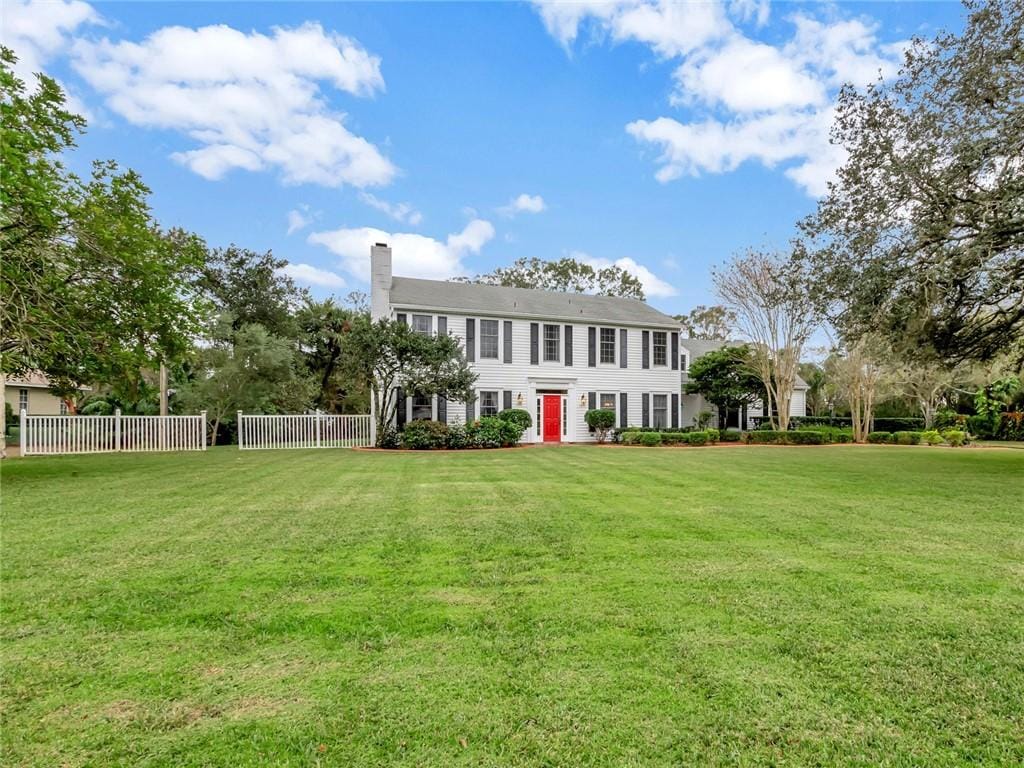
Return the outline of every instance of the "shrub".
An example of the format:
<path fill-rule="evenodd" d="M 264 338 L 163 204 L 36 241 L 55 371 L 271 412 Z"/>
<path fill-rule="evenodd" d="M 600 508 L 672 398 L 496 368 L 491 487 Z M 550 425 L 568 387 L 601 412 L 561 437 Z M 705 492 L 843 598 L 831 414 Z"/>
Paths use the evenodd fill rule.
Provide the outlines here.
<path fill-rule="evenodd" d="M 487 448 L 509 447 L 516 444 L 522 436 L 523 428 L 518 424 L 512 421 L 502 419 L 496 416 L 486 416 L 472 423 L 467 429 L 472 445 L 476 447 Z"/>
<path fill-rule="evenodd" d="M 699 431 L 706 429 L 714 415 L 711 411 L 700 411 L 694 419 L 694 425 L 697 429 Z"/>
<path fill-rule="evenodd" d="M 407 423 L 401 434 L 401 444 L 403 448 L 415 450 L 429 450 L 447 447 L 448 427 L 445 423 L 428 420 L 416 420 Z"/>
<path fill-rule="evenodd" d="M 946 430 L 943 434 L 945 441 L 952 447 L 959 447 L 965 444 L 966 438 L 966 432 L 959 430 Z"/>
<path fill-rule="evenodd" d="M 458 450 L 470 448 L 474 447 L 471 437 L 465 426 L 461 424 L 453 424 L 448 427 L 447 441 L 446 445 L 448 449 Z"/>
<path fill-rule="evenodd" d="M 397 429 L 392 425 L 388 425 L 378 436 L 377 447 L 387 449 L 391 449 L 398 448 L 400 444 L 400 438 Z"/>
<path fill-rule="evenodd" d="M 646 447 L 660 446 L 662 443 L 662 436 L 660 432 L 644 432 L 640 434 L 640 444 Z"/>
<path fill-rule="evenodd" d="M 639 444 L 641 434 L 646 434 L 636 430 L 626 430 L 621 433 L 621 442 L 625 445 L 635 445 Z"/>
<path fill-rule="evenodd" d="M 901 431 L 894 433 L 894 439 L 897 444 L 902 445 L 916 445 L 920 443 L 921 439 L 921 433 L 914 431 Z"/>
<path fill-rule="evenodd" d="M 662 442 L 665 444 L 673 444 L 671 445 L 686 444 L 688 435 L 686 433 L 674 432 L 661 432 Z"/>
<path fill-rule="evenodd" d="M 930 446 L 941 444 L 943 441 L 942 435 L 936 430 L 929 430 L 921 433 L 921 438 Z"/>
<path fill-rule="evenodd" d="M 853 441 L 852 431 L 843 428 L 831 426 L 810 426 L 799 428 L 803 432 L 813 432 L 821 434 L 825 443 L 849 443 Z"/>
<path fill-rule="evenodd" d="M 873 422 L 873 426 L 875 430 L 892 432 L 901 431 L 914 431 L 924 429 L 924 422 L 923 418 L 917 417 L 876 417 Z"/>
<path fill-rule="evenodd" d="M 720 430 L 713 428 L 708 428 L 705 432 L 707 438 L 707 442 L 714 444 L 718 442 L 720 438 Z"/>
<path fill-rule="evenodd" d="M 825 435 L 817 431 L 805 430 L 783 431 L 758 430 L 746 433 L 747 443 L 758 444 L 807 445 L 824 445 L 827 441 Z"/>
<path fill-rule="evenodd" d="M 936 430 L 943 430 L 949 428 L 962 428 L 966 427 L 968 416 L 960 414 L 952 410 L 947 409 L 936 412 L 933 421 L 933 425 Z"/>
<path fill-rule="evenodd" d="M 498 418 L 518 424 L 521 428 L 521 432 L 524 432 L 533 425 L 531 414 L 527 410 L 511 408 L 502 411 L 498 414 Z"/>
<path fill-rule="evenodd" d="M 605 442 L 610 431 L 614 428 L 616 419 L 616 414 L 613 410 L 601 409 L 593 409 L 586 411 L 584 418 L 588 426 L 595 431 L 597 441 L 601 444 Z"/>
<path fill-rule="evenodd" d="M 998 424 L 994 423 L 992 418 L 986 415 L 973 415 L 966 418 L 966 429 L 972 434 L 983 439 L 990 439 L 995 437 L 998 429 Z M 937 424 L 936 428 L 944 433 L 948 428 L 939 427 Z"/>
<path fill-rule="evenodd" d="M 727 430 L 720 432 L 719 439 L 720 442 L 729 442 L 727 443 L 740 442 L 743 438 L 743 432 L 732 430 Z"/>
<path fill-rule="evenodd" d="M 870 443 L 878 444 L 893 443 L 893 435 L 891 432 L 883 431 L 876 431 L 874 432 L 870 432 L 867 436 L 867 441 Z"/>
<path fill-rule="evenodd" d="M 708 440 L 708 436 L 707 432 L 702 432 L 701 431 L 688 433 L 687 436 L 689 445 L 694 446 L 701 446 L 707 444 Z"/>

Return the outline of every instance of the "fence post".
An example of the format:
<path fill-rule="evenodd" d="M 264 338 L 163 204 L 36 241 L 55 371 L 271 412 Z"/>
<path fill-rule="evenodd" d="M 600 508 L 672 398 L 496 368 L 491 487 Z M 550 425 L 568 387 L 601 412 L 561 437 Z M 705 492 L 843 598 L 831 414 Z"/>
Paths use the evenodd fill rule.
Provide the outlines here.
<path fill-rule="evenodd" d="M 121 413 L 121 409 L 116 407 L 115 412 L 115 451 L 118 452 L 122 450 L 122 436 Z"/>
<path fill-rule="evenodd" d="M 24 457 L 28 454 L 26 453 L 27 445 L 27 411 L 23 407 L 20 411 L 19 439 L 20 445 L 20 456 Z"/>
<path fill-rule="evenodd" d="M 315 412 L 316 416 L 316 448 L 321 448 L 321 412 L 318 408 Z"/>
<path fill-rule="evenodd" d="M 243 412 L 239 409 L 237 412 L 237 435 L 239 450 L 241 450 L 244 448 L 243 441 Z"/>
<path fill-rule="evenodd" d="M 207 427 L 207 411 L 203 410 L 200 415 L 201 419 L 200 428 L 200 437 L 202 449 L 203 451 L 207 450 L 206 425 Z"/>

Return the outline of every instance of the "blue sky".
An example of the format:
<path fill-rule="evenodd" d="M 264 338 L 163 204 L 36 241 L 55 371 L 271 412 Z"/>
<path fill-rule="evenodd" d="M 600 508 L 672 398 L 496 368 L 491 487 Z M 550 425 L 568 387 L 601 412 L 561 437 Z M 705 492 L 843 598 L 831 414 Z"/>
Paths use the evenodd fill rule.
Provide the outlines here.
<path fill-rule="evenodd" d="M 436 278 L 484 272 L 525 255 L 551 259 L 571 254 L 599 265 L 616 262 L 642 277 L 652 305 L 674 313 L 714 301 L 709 268 L 746 246 L 783 247 L 841 157 L 827 142 L 830 108 L 840 82 L 893 73 L 906 39 L 963 24 L 958 3 L 771 4 L 757 0 L 667 4 L 633 0 L 613 3 L 366 4 L 5 2 L 2 39 L 22 57 L 21 72 L 42 70 L 60 79 L 91 123 L 74 165 L 109 156 L 139 171 L 153 190 L 152 204 L 161 224 L 196 230 L 213 246 L 234 243 L 286 257 L 297 280 L 321 296 L 365 289 L 369 242 L 385 236 L 395 249 L 396 273 Z"/>

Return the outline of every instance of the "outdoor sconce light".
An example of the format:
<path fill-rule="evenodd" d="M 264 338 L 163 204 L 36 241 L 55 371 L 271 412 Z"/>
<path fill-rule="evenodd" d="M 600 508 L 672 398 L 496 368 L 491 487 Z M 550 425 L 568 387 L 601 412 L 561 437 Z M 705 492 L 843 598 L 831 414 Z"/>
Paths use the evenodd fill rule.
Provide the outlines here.
<path fill-rule="evenodd" d="M 522 392 L 518 392 L 516 400 L 517 406 L 522 406 L 524 401 L 523 395 Z"/>
<path fill-rule="evenodd" d="M 586 405 L 586 396 L 582 394 L 581 393 L 579 400 L 579 404 L 581 407 Z"/>

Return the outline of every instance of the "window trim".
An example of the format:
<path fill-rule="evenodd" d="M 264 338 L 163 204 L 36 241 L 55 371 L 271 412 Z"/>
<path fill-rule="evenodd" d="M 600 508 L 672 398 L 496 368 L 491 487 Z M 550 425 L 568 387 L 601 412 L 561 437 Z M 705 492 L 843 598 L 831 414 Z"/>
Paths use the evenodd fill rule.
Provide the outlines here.
<path fill-rule="evenodd" d="M 542 329 L 542 358 L 543 362 L 561 362 L 561 326 L 557 324 L 543 324 Z M 553 343 L 554 356 L 549 356 L 549 343 Z M 553 329 L 554 333 L 554 337 L 549 339 L 548 331 Z"/>
<path fill-rule="evenodd" d="M 598 409 L 616 411 L 617 409 L 616 404 L 618 397 L 617 393 L 599 392 L 598 394 L 597 401 Z M 605 398 L 609 398 L 613 402 L 611 406 L 606 408 L 604 404 Z"/>
<path fill-rule="evenodd" d="M 496 416 L 500 411 L 500 399 L 498 390 L 480 390 L 478 394 L 479 407 L 478 411 L 479 419 L 488 416 Z M 493 413 L 486 413 L 484 409 L 492 407 L 484 404 L 484 399 L 486 395 L 493 395 L 494 398 Z"/>
<path fill-rule="evenodd" d="M 422 335 L 429 336 L 433 335 L 433 316 L 428 314 L 411 314 L 411 324 L 410 326 L 414 333 L 418 333 Z M 417 328 L 417 320 L 422 320 L 426 319 L 426 329 L 424 330 Z"/>
<path fill-rule="evenodd" d="M 434 420 L 434 401 L 432 396 L 414 395 L 409 396 L 409 421 L 423 419 L 423 417 L 416 417 L 416 411 L 417 407 L 421 409 L 426 408 L 430 411 L 425 420 Z M 421 403 L 417 404 L 416 400 L 427 401 L 428 404 Z"/>
<path fill-rule="evenodd" d="M 668 332 L 655 330 L 652 333 L 651 345 L 652 343 L 652 367 L 668 367 Z M 658 338 L 660 334 L 664 339 L 664 344 L 662 348 L 662 359 L 660 363 L 658 360 L 658 351 L 659 349 Z"/>
<path fill-rule="evenodd" d="M 496 319 L 482 318 L 478 320 L 479 342 L 479 359 L 499 360 L 501 352 L 500 333 L 500 321 Z M 494 323 L 494 355 L 485 354 L 484 343 L 485 338 L 492 336 L 485 332 L 486 324 Z"/>
<path fill-rule="evenodd" d="M 617 339 L 616 340 L 617 328 L 598 327 L 598 363 L 605 365 L 616 365 Z M 606 331 L 611 340 L 610 345 L 610 354 L 606 360 L 605 349 L 606 344 L 605 337 Z"/>
<path fill-rule="evenodd" d="M 665 394 L 652 393 L 651 400 L 651 426 L 660 429 L 667 429 L 670 423 L 669 412 L 669 396 Z M 664 423 L 659 426 L 657 417 L 659 409 L 658 404 L 659 397 L 663 399 L 664 405 L 663 409 L 664 413 Z"/>
<path fill-rule="evenodd" d="M 29 390 L 26 388 L 19 388 L 19 414 L 21 410 L 28 411 L 29 401 Z"/>

